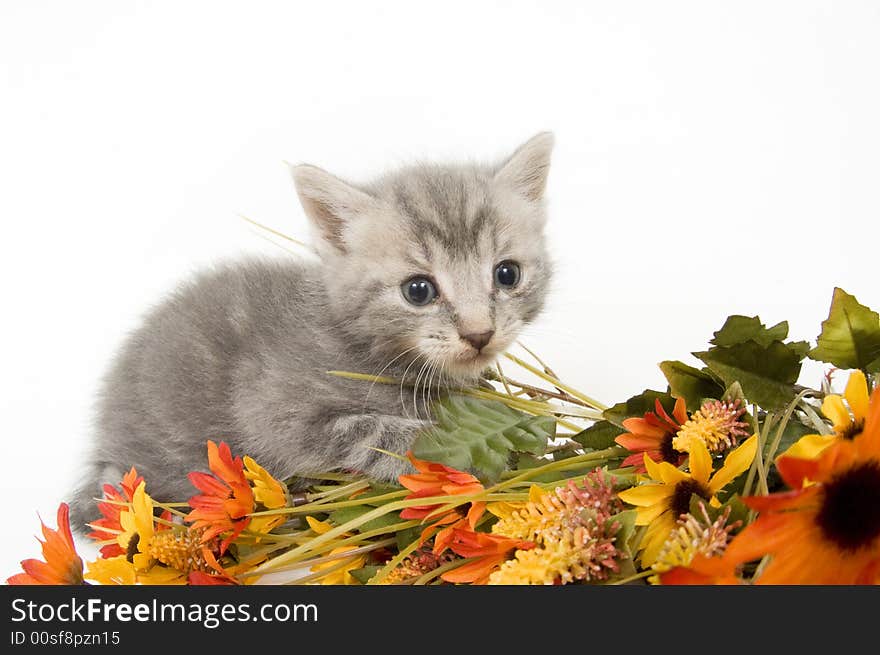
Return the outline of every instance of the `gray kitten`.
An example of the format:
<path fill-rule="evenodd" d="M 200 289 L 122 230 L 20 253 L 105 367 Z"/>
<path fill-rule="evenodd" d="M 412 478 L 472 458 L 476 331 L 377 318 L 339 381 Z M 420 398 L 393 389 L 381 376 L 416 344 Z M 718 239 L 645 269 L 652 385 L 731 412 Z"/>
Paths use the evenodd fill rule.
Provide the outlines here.
<path fill-rule="evenodd" d="M 206 469 L 206 439 L 225 440 L 235 454 L 248 454 L 277 477 L 351 469 L 382 480 L 393 480 L 410 465 L 375 449 L 404 454 L 429 418 L 430 397 L 443 387 L 472 384 L 542 308 L 551 271 L 542 234 L 546 216 L 543 199 L 553 141 L 552 133 L 534 136 L 499 166 L 422 165 L 405 168 L 368 184 L 354 186 L 312 165 L 291 168 L 299 198 L 314 230 L 319 262 L 257 260 L 215 267 L 182 286 L 146 316 L 142 326 L 127 339 L 106 376 L 98 404 L 96 436 L 84 482 L 74 497 L 75 526 L 94 519 L 103 483 L 117 483 L 132 464 L 146 478 L 151 495 L 160 500 L 184 500 L 194 494 L 186 472 Z M 371 373 L 408 381 L 406 386 L 375 384 L 328 375 L 331 370 Z"/>

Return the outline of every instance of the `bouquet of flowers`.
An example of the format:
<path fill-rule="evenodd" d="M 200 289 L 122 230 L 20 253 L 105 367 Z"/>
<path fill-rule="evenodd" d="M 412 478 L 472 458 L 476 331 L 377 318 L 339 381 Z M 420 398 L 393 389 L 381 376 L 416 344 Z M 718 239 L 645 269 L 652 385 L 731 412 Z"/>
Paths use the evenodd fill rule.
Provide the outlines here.
<path fill-rule="evenodd" d="M 517 367 L 513 376 L 500 365 L 477 387 L 455 390 L 436 402 L 433 426 L 420 435 L 408 457 L 417 472 L 399 477 L 398 484 L 377 483 L 354 472 L 322 472 L 279 481 L 245 453 L 232 453 L 224 442 L 207 441 L 208 472 L 189 473 L 196 494 L 177 503 L 158 503 L 149 496 L 149 483 L 132 468 L 116 486 L 106 485 L 90 535 L 100 546 L 100 557 L 84 565 L 74 546 L 66 504 L 59 506 L 56 530 L 43 525 L 42 560 L 27 559 L 9 584 L 354 584 L 872 584 L 880 578 L 880 316 L 837 288 L 816 344 L 789 341 L 786 321 L 767 328 L 758 317 L 730 316 L 704 351 L 692 353 L 703 365 L 698 368 L 676 360 L 660 363 L 669 388 L 645 391 L 609 408 L 564 382 L 536 354 L 506 355 L 505 367 Z M 806 357 L 831 365 L 818 389 L 798 385 L 802 362 Z M 330 372 L 379 384 L 400 382 L 353 372 Z M 832 389 L 840 370 L 848 371 L 841 396 Z"/>

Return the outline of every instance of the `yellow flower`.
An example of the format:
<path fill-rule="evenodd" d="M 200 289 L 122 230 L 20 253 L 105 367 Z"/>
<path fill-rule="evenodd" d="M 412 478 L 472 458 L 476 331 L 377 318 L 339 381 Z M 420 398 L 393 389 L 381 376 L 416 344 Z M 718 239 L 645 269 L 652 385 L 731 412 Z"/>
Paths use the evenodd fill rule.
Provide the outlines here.
<path fill-rule="evenodd" d="M 254 498 L 268 509 L 276 509 L 287 505 L 287 498 L 286 487 L 272 476 L 249 456 L 244 456 L 243 461 L 245 469 L 244 474 L 246 478 L 252 482 Z"/>
<path fill-rule="evenodd" d="M 340 557 L 312 566 L 310 570 L 314 573 L 327 569 L 339 566 L 344 561 L 344 565 L 317 579 L 317 583 L 323 585 L 354 585 L 360 583 L 351 575 L 350 571 L 361 568 L 366 564 L 366 555 L 357 555 L 346 560 Z M 307 515 L 306 520 L 311 529 L 319 535 L 327 532 L 334 527 L 326 521 L 319 521 Z M 357 547 L 341 546 L 334 549 L 329 553 L 331 557 L 355 550 Z"/>
<path fill-rule="evenodd" d="M 856 370 L 851 373 L 842 398 L 838 395 L 828 395 L 823 402 L 821 409 L 824 415 L 832 421 L 834 433 L 830 435 L 809 434 L 802 437 L 785 452 L 784 456 L 796 457 L 802 459 L 815 459 L 832 444 L 840 439 L 853 440 L 863 431 L 869 403 L 869 397 L 866 377 L 862 371 Z M 844 398 L 853 414 L 844 405 Z"/>
<path fill-rule="evenodd" d="M 149 544 L 154 534 L 154 525 L 153 502 L 151 498 L 145 491 L 145 482 L 141 481 L 133 493 L 131 505 L 120 513 L 119 519 L 122 531 L 117 537 L 117 543 L 127 554 L 122 557 L 134 565 L 135 569 L 141 569 L 146 570 L 150 566 L 152 558 L 149 552 Z"/>
<path fill-rule="evenodd" d="M 251 482 L 255 500 L 267 509 L 277 509 L 288 505 L 287 488 L 247 455 L 243 459 L 245 477 Z M 287 516 L 283 514 L 252 517 L 248 527 L 250 531 L 260 533 L 267 533 L 287 520 Z M 261 541 L 257 537 L 256 542 Z"/>
<path fill-rule="evenodd" d="M 620 492 L 619 497 L 627 503 L 637 506 L 636 525 L 648 526 L 640 545 L 642 566 L 649 567 L 655 562 L 665 542 L 680 516 L 689 512 L 691 498 L 694 494 L 710 502 L 712 506 L 720 506 L 716 494 L 752 464 L 757 448 L 757 435 L 754 435 L 728 454 L 722 467 L 712 474 L 712 459 L 704 443 L 698 440 L 693 442 L 689 458 L 690 473 L 686 473 L 665 462 L 658 463 L 645 456 L 644 461 L 649 478 L 656 483 L 645 484 Z"/>

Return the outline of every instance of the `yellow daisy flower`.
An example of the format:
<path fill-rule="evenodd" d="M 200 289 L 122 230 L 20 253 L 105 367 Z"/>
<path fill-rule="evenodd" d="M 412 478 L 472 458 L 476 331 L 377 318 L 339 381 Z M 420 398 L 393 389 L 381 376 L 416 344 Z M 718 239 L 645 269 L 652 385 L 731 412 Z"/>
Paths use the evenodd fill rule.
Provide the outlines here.
<path fill-rule="evenodd" d="M 636 525 L 648 526 L 639 547 L 641 554 L 640 559 L 644 567 L 649 567 L 654 563 L 680 516 L 689 512 L 691 498 L 694 493 L 716 507 L 720 505 L 716 494 L 740 474 L 749 468 L 755 456 L 757 447 L 757 435 L 754 435 L 728 454 L 722 467 L 712 474 L 712 459 L 703 441 L 694 441 L 689 457 L 690 473 L 686 473 L 666 462 L 655 462 L 646 455 L 644 461 L 650 483 L 637 486 L 619 493 L 619 497 L 627 503 L 637 506 Z"/>
<path fill-rule="evenodd" d="M 804 459 L 815 459 L 834 442 L 840 439 L 852 440 L 861 434 L 864 428 L 869 402 L 867 379 L 862 371 L 856 370 L 851 373 L 843 395 L 828 395 L 823 402 L 821 409 L 823 414 L 832 421 L 834 433 L 829 435 L 810 434 L 802 437 L 782 455 Z M 844 398 L 849 407 L 849 411 L 844 403 Z"/>

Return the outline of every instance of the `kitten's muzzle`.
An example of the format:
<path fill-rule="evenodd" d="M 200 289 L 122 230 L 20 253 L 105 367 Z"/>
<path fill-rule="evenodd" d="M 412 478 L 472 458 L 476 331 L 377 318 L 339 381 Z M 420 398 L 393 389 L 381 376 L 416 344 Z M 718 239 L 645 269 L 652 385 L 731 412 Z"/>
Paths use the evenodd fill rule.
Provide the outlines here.
<path fill-rule="evenodd" d="M 468 343 L 478 352 L 479 352 L 488 344 L 495 333 L 493 329 L 487 331 L 478 333 L 460 334 L 460 338 Z"/>

